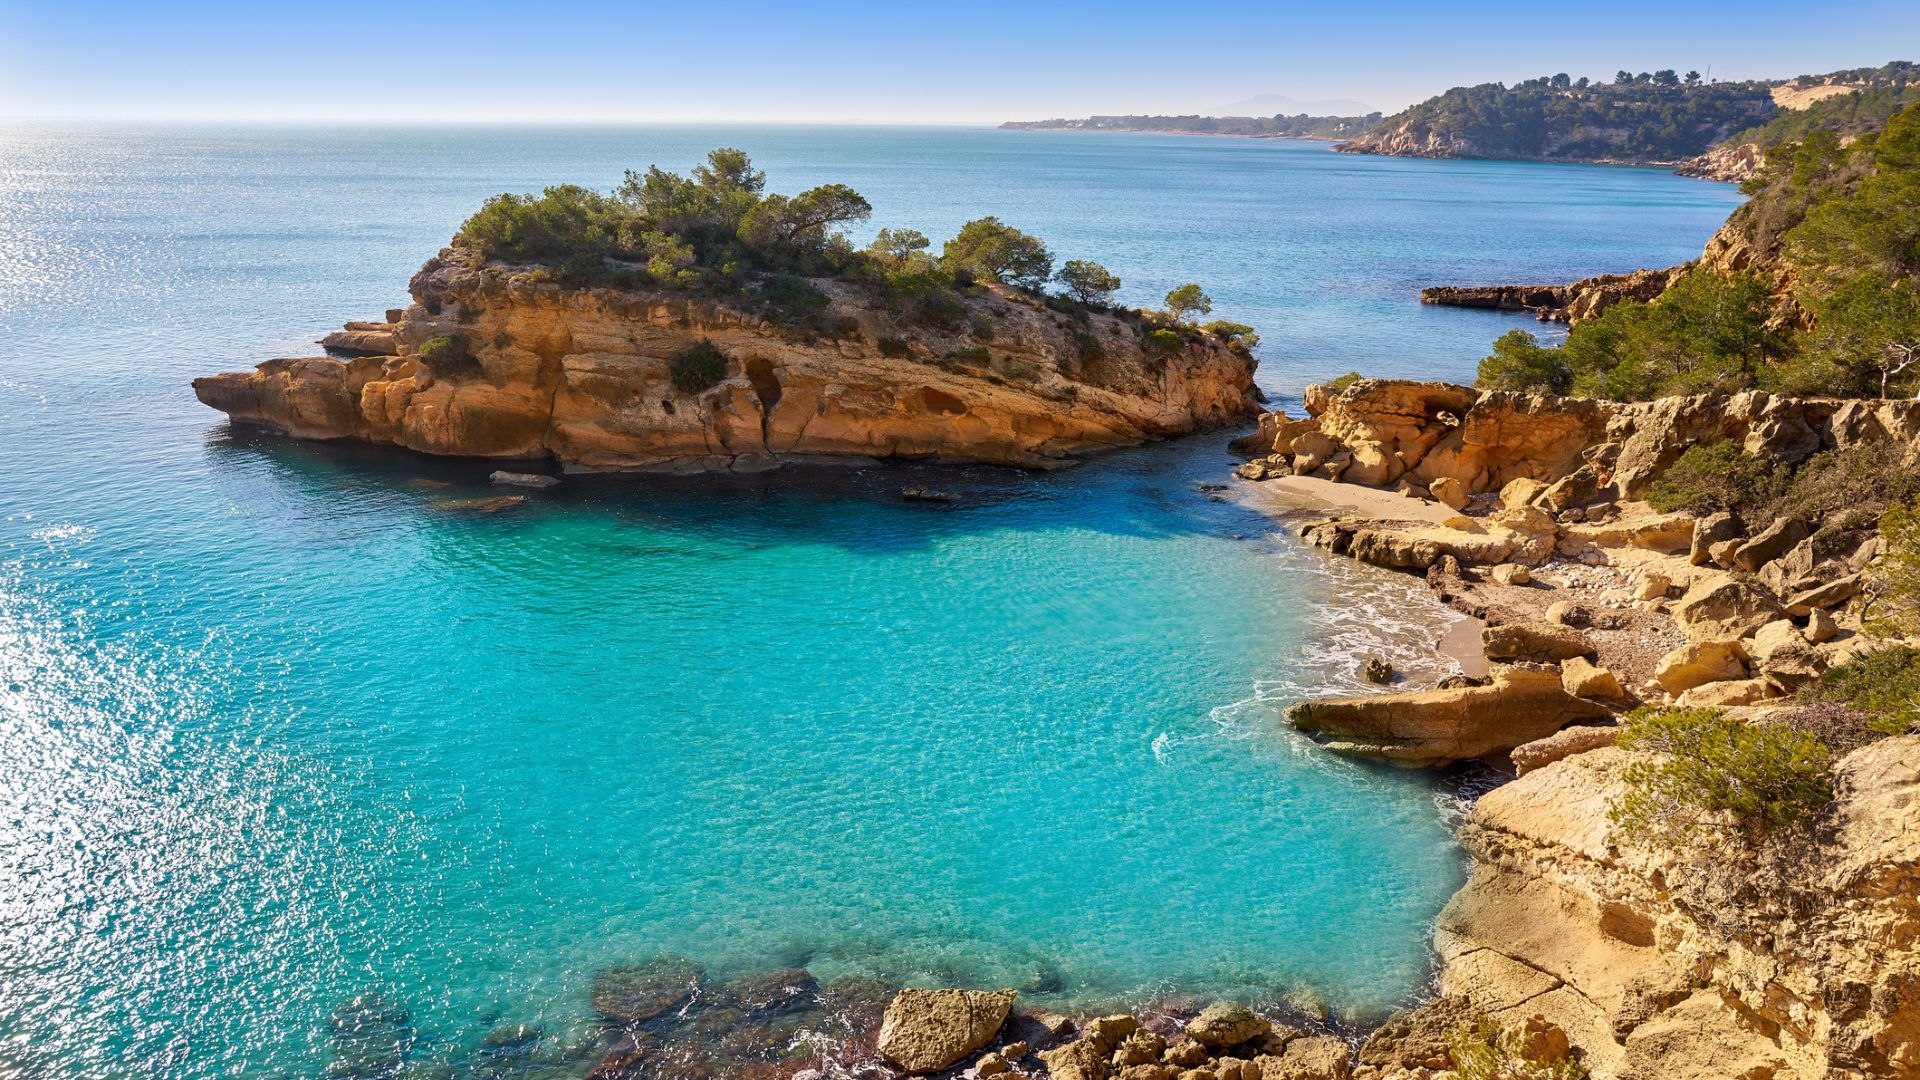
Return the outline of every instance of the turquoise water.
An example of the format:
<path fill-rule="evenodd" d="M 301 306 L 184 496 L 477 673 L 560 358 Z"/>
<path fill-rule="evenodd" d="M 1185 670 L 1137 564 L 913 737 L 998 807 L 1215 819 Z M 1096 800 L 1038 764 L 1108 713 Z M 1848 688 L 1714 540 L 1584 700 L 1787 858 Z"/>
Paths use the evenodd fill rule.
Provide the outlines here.
<path fill-rule="evenodd" d="M 410 1011 L 416 1060 L 459 1066 L 498 1023 L 536 1023 L 557 1040 L 592 1031 L 585 989 L 595 970 L 663 955 L 688 956 L 717 975 L 802 964 L 821 977 L 1020 987 L 1061 1005 L 1222 993 L 1372 1016 L 1418 992 L 1429 972 L 1425 925 L 1460 879 L 1443 782 L 1328 758 L 1279 727 L 1278 708 L 1300 694 L 1352 687 L 1358 657 L 1386 651 L 1418 680 L 1443 670 L 1429 643 L 1446 621 L 1410 581 L 1323 559 L 1256 514 L 1197 489 L 1229 468 L 1215 435 L 1119 454 L 1065 474 L 884 470 L 572 483 L 498 516 L 446 507 L 486 490 L 486 467 L 236 434 L 191 398 L 190 377 L 296 353 L 337 323 L 402 303 L 406 278 L 485 194 L 567 180 L 610 185 L 626 165 L 684 165 L 715 143 L 747 147 L 782 189 L 842 179 L 869 195 L 880 223 L 948 233 L 965 217 L 992 212 L 1119 272 L 1137 302 L 1191 277 L 1209 286 L 1219 315 L 1259 326 L 1264 385 L 1281 397 L 1332 371 L 1460 378 L 1511 319 L 1418 306 L 1422 283 L 1568 277 L 1691 256 L 1737 198 L 1728 189 L 1641 170 L 1355 158 L 1303 143 L 925 129 L 197 130 L 0 128 L 0 1074 L 314 1075 L 328 1063 L 328 1018 L 342 1001 L 377 990 Z M 900 502 L 901 483 L 928 474 L 963 497 L 948 507 Z"/>

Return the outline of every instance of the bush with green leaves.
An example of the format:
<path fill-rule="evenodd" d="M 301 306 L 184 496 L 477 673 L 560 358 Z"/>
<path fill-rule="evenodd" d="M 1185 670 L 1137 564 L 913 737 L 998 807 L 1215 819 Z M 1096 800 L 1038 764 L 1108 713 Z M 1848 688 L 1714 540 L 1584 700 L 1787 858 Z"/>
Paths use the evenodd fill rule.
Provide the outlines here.
<path fill-rule="evenodd" d="M 729 364 L 727 357 L 710 340 L 702 339 L 669 359 L 669 371 L 671 382 L 675 390 L 683 394 L 698 394 L 714 387 L 727 377 Z"/>
<path fill-rule="evenodd" d="M 1212 310 L 1212 300 L 1197 283 L 1186 283 L 1168 292 L 1165 299 L 1167 317 L 1176 323 L 1185 321 L 1193 314 L 1209 314 Z"/>
<path fill-rule="evenodd" d="M 1252 326 L 1245 324 L 1223 320 L 1215 320 L 1204 325 L 1202 329 L 1216 337 L 1222 339 L 1231 347 L 1245 351 L 1250 351 L 1259 345 L 1260 337 Z"/>
<path fill-rule="evenodd" d="M 1070 295 L 1084 305 L 1103 305 L 1109 303 L 1113 295 L 1121 286 L 1121 280 L 1099 263 L 1086 260 L 1066 260 L 1057 275 L 1057 279 Z"/>
<path fill-rule="evenodd" d="M 1151 352 L 1162 354 L 1170 354 L 1177 353 L 1185 347 L 1186 341 L 1179 332 L 1170 328 L 1162 327 L 1145 331 L 1142 339 L 1144 347 Z"/>
<path fill-rule="evenodd" d="M 1710 836 L 1757 842 L 1822 812 L 1834 801 L 1831 747 L 1816 734 L 1785 724 L 1750 724 L 1717 708 L 1640 708 L 1629 714 L 1618 746 L 1644 754 L 1623 773 L 1625 790 L 1608 809 L 1617 839 L 1655 843 L 1683 843 Z"/>
<path fill-rule="evenodd" d="M 477 362 L 473 357 L 465 338 L 459 334 L 436 335 L 421 343 L 416 352 L 419 359 L 436 375 L 442 377 L 454 377 L 469 373 L 477 367 Z"/>
<path fill-rule="evenodd" d="M 1535 334 L 1515 328 L 1494 341 L 1492 354 L 1480 361 L 1476 386 L 1487 389 L 1536 393 L 1567 394 L 1572 388 L 1573 372 L 1564 349 L 1552 346 L 1543 346 Z"/>
<path fill-rule="evenodd" d="M 1725 510 L 1757 519 L 1763 515 L 1757 512 L 1785 492 L 1789 472 L 1772 458 L 1745 454 L 1739 443 L 1728 441 L 1692 445 L 1664 470 L 1647 492 L 1646 500 L 1661 513 L 1684 510 L 1699 516 Z"/>
<path fill-rule="evenodd" d="M 1363 376 L 1357 371 L 1351 371 L 1321 384 L 1323 390 L 1330 396 L 1337 396 L 1363 380 Z"/>
<path fill-rule="evenodd" d="M 911 355 L 911 346 L 906 340 L 896 336 L 882 336 L 876 342 L 876 347 L 882 356 L 893 358 L 903 358 Z"/>
<path fill-rule="evenodd" d="M 1869 568 L 1871 594 L 1867 610 L 1868 628 L 1878 633 L 1920 637 L 1920 499 L 1894 505 L 1881 519 L 1879 529 L 1884 552 Z"/>
<path fill-rule="evenodd" d="M 1920 728 L 1920 650 L 1904 644 L 1891 644 L 1854 655 L 1848 662 L 1828 669 L 1819 680 L 1801 691 L 1804 700 L 1838 703 L 1867 716 L 1872 729 L 1881 734 L 1903 734 Z"/>
<path fill-rule="evenodd" d="M 1491 1018 L 1483 1017 L 1477 1022 L 1457 1028 L 1448 1034 L 1449 1075 L 1456 1080 L 1586 1080 L 1591 1075 L 1584 1065 L 1570 1054 L 1553 1053 L 1536 1044 L 1545 1040 L 1531 1039 L 1523 1024 L 1504 1029 Z"/>
<path fill-rule="evenodd" d="M 1039 239 L 1006 224 L 997 217 L 990 216 L 966 222 L 955 237 L 945 244 L 940 261 L 949 271 L 965 269 L 981 278 L 1036 290 L 1053 275 L 1053 256 Z"/>

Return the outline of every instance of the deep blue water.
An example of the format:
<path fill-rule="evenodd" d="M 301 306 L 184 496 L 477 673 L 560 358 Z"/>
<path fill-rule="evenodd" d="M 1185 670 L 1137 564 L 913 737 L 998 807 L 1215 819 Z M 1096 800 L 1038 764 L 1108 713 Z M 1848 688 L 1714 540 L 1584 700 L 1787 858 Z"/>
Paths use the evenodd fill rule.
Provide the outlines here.
<path fill-rule="evenodd" d="M 1373 1016 L 1417 992 L 1428 976 L 1427 922 L 1460 880 L 1443 791 L 1433 778 L 1336 761 L 1287 733 L 1277 710 L 1296 695 L 1352 687 L 1359 656 L 1386 651 L 1418 680 L 1442 671 L 1429 643 L 1446 621 L 1411 582 L 1322 558 L 1261 517 L 1195 489 L 1229 469 L 1216 435 L 1122 453 L 1067 473 L 943 472 L 957 505 L 903 504 L 900 470 L 573 482 L 507 515 L 470 515 L 443 505 L 485 491 L 486 467 L 238 435 L 191 397 L 190 377 L 299 353 L 328 328 L 404 303 L 404 281 L 486 195 L 565 181 L 611 187 L 625 167 L 686 166 L 714 144 L 747 148 L 781 191 L 838 179 L 866 193 L 882 223 L 944 235 L 989 212 L 1119 272 L 1134 303 L 1200 280 L 1222 316 L 1258 326 L 1263 384 L 1281 398 L 1339 371 L 1463 380 L 1509 318 L 1418 306 L 1421 284 L 1565 278 L 1689 258 L 1738 199 L 1729 189 L 1645 170 L 1352 157 L 1310 143 L 945 129 L 691 128 L 284 130 L 0 127 L 0 1074 L 316 1075 L 334 1007 L 372 989 L 406 1005 L 420 1034 L 412 1053 L 457 1075 L 483 1033 L 503 1022 L 532 1022 L 560 1041 L 591 1029 L 587 981 L 601 967 L 674 953 L 722 974 L 797 963 L 822 976 L 1025 987 L 1064 1005 L 1187 993 L 1323 1004 L 1347 1016 Z"/>

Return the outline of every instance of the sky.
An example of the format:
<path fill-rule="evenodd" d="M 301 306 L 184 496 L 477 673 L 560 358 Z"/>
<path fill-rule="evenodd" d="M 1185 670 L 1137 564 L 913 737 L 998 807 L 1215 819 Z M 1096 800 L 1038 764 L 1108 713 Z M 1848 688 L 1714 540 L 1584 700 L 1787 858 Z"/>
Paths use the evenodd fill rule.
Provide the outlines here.
<path fill-rule="evenodd" d="M 688 121 L 970 123 L 1111 113 L 1204 113 L 1256 95 L 1355 99 L 1391 112 L 1453 86 L 1557 73 L 1608 78 L 1617 70 L 1697 69 L 1719 78 L 1783 77 L 1920 57 L 1920 2 L 1639 2 L 1498 8 L 1429 3 L 1083 3 L 925 2 L 809 4 L 633 0 L 333 2 L 105 0 L 0 0 L 0 116 L 203 120 L 364 121 Z"/>

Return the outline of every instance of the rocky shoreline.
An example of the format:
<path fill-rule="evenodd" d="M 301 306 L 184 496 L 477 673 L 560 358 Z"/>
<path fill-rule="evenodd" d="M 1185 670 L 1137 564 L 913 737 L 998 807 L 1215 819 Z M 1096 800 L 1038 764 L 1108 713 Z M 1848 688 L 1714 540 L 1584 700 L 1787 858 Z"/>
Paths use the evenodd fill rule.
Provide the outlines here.
<path fill-rule="evenodd" d="M 1727 442 L 1749 454 L 1798 463 L 1822 451 L 1920 453 L 1920 402 L 1776 398 L 1757 393 L 1624 404 L 1366 380 L 1335 394 L 1310 387 L 1304 420 L 1269 414 L 1243 448 L 1242 478 L 1285 485 L 1298 478 L 1365 486 L 1369 513 L 1324 517 L 1299 527 L 1307 542 L 1377 565 L 1422 574 L 1442 601 L 1488 622 L 1482 638 L 1495 675 L 1430 690 L 1301 703 L 1289 719 L 1333 750 L 1416 766 L 1488 754 L 1509 756 L 1519 777 L 1480 798 L 1460 833 L 1475 870 L 1435 924 L 1441 998 L 1413 1014 L 1460 1009 L 1508 1027 L 1542 1022 L 1565 1034 L 1590 1076 L 1825 1078 L 1906 1075 L 1920 1066 L 1920 736 L 1882 737 L 1846 751 L 1834 765 L 1836 798 L 1822 831 L 1789 852 L 1728 868 L 1714 851 L 1621 839 L 1608 819 L 1637 755 L 1617 748 L 1615 715 L 1638 703 L 1717 706 L 1757 724 L 1793 708 L 1793 692 L 1869 646 L 1861 622 L 1862 571 L 1879 550 L 1873 530 L 1846 516 L 1743 524 L 1727 514 L 1658 513 L 1640 500 L 1662 470 L 1691 445 Z M 1402 1059 L 1377 1076 L 1438 1076 Z"/>
<path fill-rule="evenodd" d="M 1485 310 L 1531 312 L 1542 322 L 1570 323 L 1596 316 L 1620 300 L 1650 301 L 1693 265 L 1685 264 L 1667 269 L 1645 269 L 1626 274 L 1599 275 L 1560 285 L 1436 286 L 1421 289 L 1420 300 L 1425 304 Z"/>

